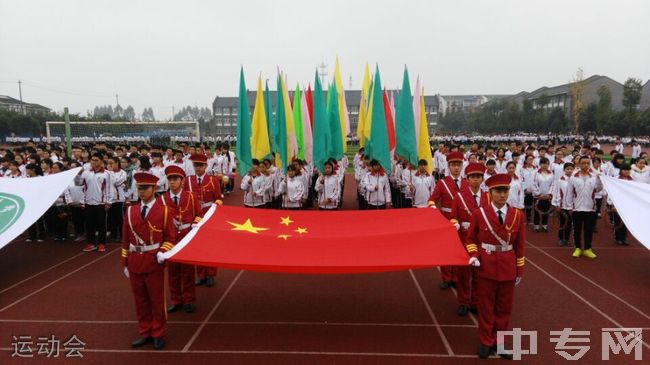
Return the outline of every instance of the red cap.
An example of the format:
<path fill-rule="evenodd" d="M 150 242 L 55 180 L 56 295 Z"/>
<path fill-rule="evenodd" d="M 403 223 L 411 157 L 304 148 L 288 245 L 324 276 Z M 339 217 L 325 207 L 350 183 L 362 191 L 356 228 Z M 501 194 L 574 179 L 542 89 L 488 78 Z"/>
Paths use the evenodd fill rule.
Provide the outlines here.
<path fill-rule="evenodd" d="M 510 187 L 511 178 L 510 175 L 506 174 L 496 174 L 488 178 L 485 182 L 486 186 L 490 189 L 501 187 Z"/>
<path fill-rule="evenodd" d="M 454 162 L 458 161 L 459 162 L 463 162 L 464 160 L 464 155 L 460 152 L 449 152 L 451 153 L 447 154 L 446 159 L 447 162 Z"/>
<path fill-rule="evenodd" d="M 179 176 L 183 178 L 186 176 L 184 170 L 180 167 L 176 165 L 168 165 L 170 166 L 166 167 L 164 171 L 166 176 Z"/>
<path fill-rule="evenodd" d="M 200 163 L 207 164 L 207 161 L 208 159 L 206 155 L 202 154 L 195 153 L 190 156 L 190 160 L 195 163 Z"/>
<path fill-rule="evenodd" d="M 133 175 L 137 185 L 156 185 L 159 179 L 155 175 L 145 172 L 138 172 Z"/>
<path fill-rule="evenodd" d="M 478 174 L 482 175 L 486 172 L 486 168 L 483 164 L 475 162 L 472 162 L 467 165 L 465 169 L 465 176 L 469 176 L 473 174 Z"/>

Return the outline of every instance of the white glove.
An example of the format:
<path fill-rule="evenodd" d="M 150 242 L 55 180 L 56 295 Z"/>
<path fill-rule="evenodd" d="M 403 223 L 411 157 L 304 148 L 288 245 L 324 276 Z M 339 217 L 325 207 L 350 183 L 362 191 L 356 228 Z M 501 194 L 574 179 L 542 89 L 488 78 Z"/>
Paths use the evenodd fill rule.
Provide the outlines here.
<path fill-rule="evenodd" d="M 460 224 L 456 223 L 453 224 L 456 230 L 458 231 L 460 228 Z"/>
<path fill-rule="evenodd" d="M 523 278 L 521 277 L 516 277 L 515 282 L 515 286 L 516 286 L 520 284 Z"/>
<path fill-rule="evenodd" d="M 163 252 L 158 251 L 156 256 L 158 264 L 163 264 L 165 262 L 166 258 L 164 256 Z"/>
<path fill-rule="evenodd" d="M 470 222 L 462 222 L 461 225 L 463 229 L 464 230 L 468 230 L 470 226 Z"/>
<path fill-rule="evenodd" d="M 430 206 L 429 204 L 429 208 L 436 209 L 437 209 L 437 208 L 435 204 L 431 204 Z"/>
<path fill-rule="evenodd" d="M 123 272 L 126 278 L 130 278 L 130 275 L 127 267 L 125 265 Z"/>
<path fill-rule="evenodd" d="M 471 257 L 469 260 L 469 265 L 472 266 L 476 267 L 480 267 L 480 261 L 475 257 Z"/>
<path fill-rule="evenodd" d="M 193 229 L 197 227 L 199 225 L 196 223 L 192 223 L 191 225 L 191 229 Z"/>

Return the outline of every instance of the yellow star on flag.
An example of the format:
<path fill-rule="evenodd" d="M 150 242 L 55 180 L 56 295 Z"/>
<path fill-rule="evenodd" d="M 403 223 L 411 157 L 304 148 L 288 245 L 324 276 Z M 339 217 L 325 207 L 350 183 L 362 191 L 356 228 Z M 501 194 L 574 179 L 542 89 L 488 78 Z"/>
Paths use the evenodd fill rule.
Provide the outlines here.
<path fill-rule="evenodd" d="M 268 230 L 268 228 L 256 227 L 253 225 L 250 219 L 248 219 L 242 224 L 234 223 L 229 221 L 226 223 L 228 223 L 234 227 L 236 227 L 231 230 L 236 231 L 244 231 L 256 234 L 260 233 L 257 231 L 264 231 Z"/>
<path fill-rule="evenodd" d="M 283 235 L 279 235 L 276 237 L 284 239 L 286 241 L 290 236 L 291 238 L 291 235 L 281 234 Z"/>
<path fill-rule="evenodd" d="M 281 217 L 281 224 L 288 226 L 293 222 L 288 215 L 287 217 Z"/>
<path fill-rule="evenodd" d="M 294 231 L 300 234 L 303 234 L 308 233 L 306 228 L 299 227 Z"/>

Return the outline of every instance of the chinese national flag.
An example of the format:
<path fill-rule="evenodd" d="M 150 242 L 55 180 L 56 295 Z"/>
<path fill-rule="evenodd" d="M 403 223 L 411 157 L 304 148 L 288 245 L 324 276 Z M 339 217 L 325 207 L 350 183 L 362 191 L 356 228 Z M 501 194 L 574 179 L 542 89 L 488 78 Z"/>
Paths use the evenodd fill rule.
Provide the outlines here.
<path fill-rule="evenodd" d="M 435 209 L 399 209 L 383 211 L 300 211 L 256 209 L 226 206 L 213 206 L 206 214 L 198 227 L 194 229 L 166 255 L 172 262 L 258 271 L 293 273 L 328 274 L 377 272 L 447 265 L 467 265 L 468 256 L 452 224 Z"/>

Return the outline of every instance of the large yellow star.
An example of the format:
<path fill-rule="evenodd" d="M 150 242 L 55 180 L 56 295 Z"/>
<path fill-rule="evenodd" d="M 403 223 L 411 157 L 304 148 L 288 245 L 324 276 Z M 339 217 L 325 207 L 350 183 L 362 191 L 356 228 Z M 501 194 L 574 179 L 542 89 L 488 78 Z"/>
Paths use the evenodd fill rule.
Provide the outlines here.
<path fill-rule="evenodd" d="M 277 237 L 285 240 L 286 241 L 290 236 L 291 238 L 291 235 L 281 234 L 283 235 L 278 235 Z"/>
<path fill-rule="evenodd" d="M 234 227 L 236 227 L 231 230 L 236 231 L 244 231 L 256 234 L 260 233 L 257 231 L 264 231 L 268 230 L 268 228 L 256 227 L 253 225 L 250 219 L 248 219 L 242 224 L 234 223 L 229 221 L 226 223 L 228 223 Z"/>
<path fill-rule="evenodd" d="M 294 231 L 300 234 L 303 234 L 308 233 L 306 228 L 299 227 Z"/>
<path fill-rule="evenodd" d="M 288 215 L 287 217 L 281 217 L 281 224 L 288 226 L 293 222 Z"/>

